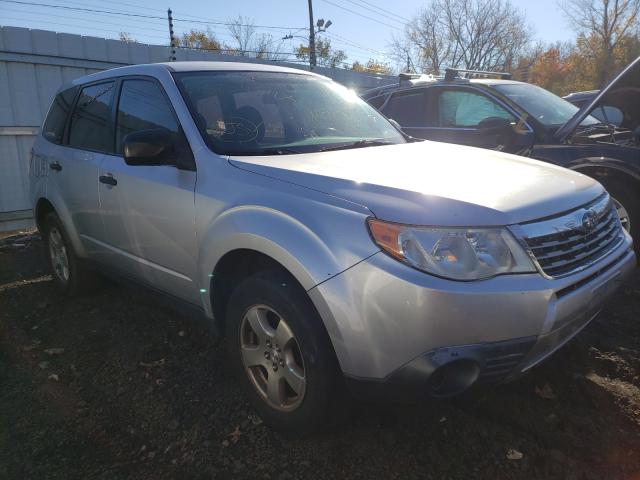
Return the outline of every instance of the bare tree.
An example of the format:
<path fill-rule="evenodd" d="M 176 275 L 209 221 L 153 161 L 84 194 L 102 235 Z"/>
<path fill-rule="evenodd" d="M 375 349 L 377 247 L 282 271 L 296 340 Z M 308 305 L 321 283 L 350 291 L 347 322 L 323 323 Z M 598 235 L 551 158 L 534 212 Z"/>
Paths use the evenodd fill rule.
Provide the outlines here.
<path fill-rule="evenodd" d="M 510 0 L 432 0 L 405 28 L 404 36 L 393 40 L 391 47 L 397 60 L 401 61 L 408 57 L 419 69 L 438 74 L 446 66 L 461 68 L 488 70 L 511 68 L 531 41 L 532 33 L 523 13 L 511 5 Z"/>
<path fill-rule="evenodd" d="M 248 56 L 268 60 L 281 60 L 286 56 L 280 52 L 282 45 L 282 40 L 275 40 L 272 35 L 263 33 L 259 34 L 252 20 L 243 16 L 239 16 L 231 20 L 228 28 L 231 36 L 236 43 L 229 48 L 236 54 L 242 56 Z"/>
<path fill-rule="evenodd" d="M 120 32 L 119 35 L 119 40 L 128 43 L 135 43 L 136 41 L 134 37 L 128 32 Z"/>
<path fill-rule="evenodd" d="M 601 88 L 615 71 L 615 58 L 617 48 L 631 37 L 637 37 L 640 8 L 640 0 L 564 0 L 560 5 L 572 26 L 582 39 L 595 47 L 595 51 L 591 52 L 594 56 L 597 64 L 597 80 Z"/>
<path fill-rule="evenodd" d="M 238 52 L 238 55 L 244 56 L 251 47 L 253 38 L 256 33 L 256 29 L 253 22 L 240 15 L 235 18 L 236 19 L 231 20 L 228 29 L 236 43 L 235 48 Z"/>

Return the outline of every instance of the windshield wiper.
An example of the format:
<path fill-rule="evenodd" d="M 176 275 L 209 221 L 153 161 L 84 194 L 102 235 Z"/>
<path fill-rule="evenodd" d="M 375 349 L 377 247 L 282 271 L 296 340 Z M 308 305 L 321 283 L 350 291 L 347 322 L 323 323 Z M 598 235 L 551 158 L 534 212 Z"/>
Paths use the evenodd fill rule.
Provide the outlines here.
<path fill-rule="evenodd" d="M 231 156 L 245 156 L 276 155 L 299 154 L 303 153 L 301 151 L 289 148 L 283 147 L 274 147 L 272 148 L 268 148 L 256 150 L 247 150 L 231 152 L 226 153 Z"/>
<path fill-rule="evenodd" d="M 337 150 L 349 149 L 366 147 L 370 146 L 374 146 L 391 145 L 395 143 L 383 140 L 378 140 L 372 139 L 370 140 L 360 140 L 350 143 L 343 144 L 335 146 L 324 147 L 319 150 L 321 152 Z"/>

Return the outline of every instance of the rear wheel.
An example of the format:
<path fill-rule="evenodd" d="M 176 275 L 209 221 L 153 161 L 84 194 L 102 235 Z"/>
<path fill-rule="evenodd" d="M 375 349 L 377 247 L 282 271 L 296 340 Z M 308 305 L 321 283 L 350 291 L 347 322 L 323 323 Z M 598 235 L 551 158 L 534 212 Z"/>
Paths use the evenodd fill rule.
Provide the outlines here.
<path fill-rule="evenodd" d="M 49 262 L 52 272 L 52 277 L 57 288 L 67 295 L 74 295 L 88 291 L 96 285 L 96 276 L 78 258 L 58 216 L 55 212 L 50 212 L 42 222 L 42 232 L 44 241 L 45 255 Z"/>
<path fill-rule="evenodd" d="M 227 311 L 226 328 L 230 361 L 253 406 L 268 426 L 289 434 L 306 434 L 332 423 L 345 411 L 347 402 L 339 369 L 330 341 L 319 316 L 303 289 L 286 273 L 278 271 L 259 272 L 246 279 L 237 286 L 230 298 Z"/>

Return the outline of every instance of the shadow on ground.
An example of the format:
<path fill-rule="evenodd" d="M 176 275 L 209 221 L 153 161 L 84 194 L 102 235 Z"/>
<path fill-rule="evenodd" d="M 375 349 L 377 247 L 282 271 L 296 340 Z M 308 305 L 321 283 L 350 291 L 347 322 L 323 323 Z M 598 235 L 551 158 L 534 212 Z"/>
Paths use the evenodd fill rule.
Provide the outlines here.
<path fill-rule="evenodd" d="M 470 399 L 396 407 L 358 404 L 349 423 L 334 431 L 303 440 L 289 441 L 265 427 L 249 408 L 226 368 L 222 342 L 197 323 L 155 305 L 151 298 L 112 284 L 78 300 L 58 297 L 46 270 L 37 238 L 12 245 L 9 238 L 0 252 L 0 479 L 166 479 L 181 478 L 314 479 L 354 478 L 443 479 L 491 478 L 640 479 L 640 273 L 635 276 L 586 330 L 555 356 L 516 383 L 484 391 Z"/>

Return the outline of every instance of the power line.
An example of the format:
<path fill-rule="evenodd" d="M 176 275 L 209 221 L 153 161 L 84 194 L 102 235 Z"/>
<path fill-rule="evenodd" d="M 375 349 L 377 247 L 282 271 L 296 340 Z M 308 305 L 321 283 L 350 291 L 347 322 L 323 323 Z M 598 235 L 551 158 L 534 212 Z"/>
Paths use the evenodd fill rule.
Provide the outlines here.
<path fill-rule="evenodd" d="M 119 26 L 127 28 L 134 28 L 139 31 L 141 30 L 158 32 L 165 33 L 167 29 L 159 29 L 147 27 L 139 27 L 138 25 L 124 24 L 120 22 L 117 23 L 94 19 L 92 19 L 92 23 L 95 23 L 107 25 Z M 58 15 L 51 13 L 36 12 L 27 10 L 13 10 L 9 13 L 16 13 L 42 16 L 60 18 L 70 20 L 77 20 L 81 21 L 85 18 L 71 17 L 67 15 Z"/>
<path fill-rule="evenodd" d="M 165 20 L 165 17 L 136 13 L 132 12 L 112 11 L 79 7 L 74 7 L 63 5 L 57 5 L 24 1 L 20 0 L 0 0 L 0 2 L 11 3 L 23 5 L 29 5 L 77 11 L 81 11 L 91 13 L 100 13 L 112 15 L 129 16 L 143 18 Z M 228 22 L 181 19 L 173 19 L 188 23 L 224 25 L 229 26 L 235 25 L 249 27 L 288 30 L 294 29 L 299 27 L 290 27 L 266 25 L 245 24 Z"/>
<path fill-rule="evenodd" d="M 74 25 L 66 23 L 58 22 L 52 22 L 45 20 L 30 20 L 22 18 L 10 17 L 3 16 L 2 20 L 12 20 L 20 22 L 30 21 L 31 22 L 40 23 L 46 25 L 57 25 L 61 26 L 74 28 L 78 28 L 78 25 Z M 93 30 L 101 31 L 116 34 L 114 35 L 119 35 L 120 32 L 118 30 L 95 27 L 94 26 Z M 166 35 L 157 35 L 145 34 L 145 37 L 166 38 Z"/>
<path fill-rule="evenodd" d="M 383 8 L 369 2 L 365 0 L 345 0 L 350 3 L 355 4 L 360 4 L 361 8 L 372 8 L 381 12 L 383 12 L 379 14 L 387 17 L 390 18 L 389 16 L 395 17 L 400 20 L 404 23 L 409 23 L 411 19 L 409 19 L 389 10 Z M 375 11 L 371 13 L 376 13 Z"/>
<path fill-rule="evenodd" d="M 396 30 L 400 31 L 400 27 L 391 25 L 375 18 L 368 16 L 333 2 L 329 0 L 321 0 L 324 2 L 338 8 L 367 19 Z M 0 0 L 1 1 L 9 1 L 7 0 Z"/>

